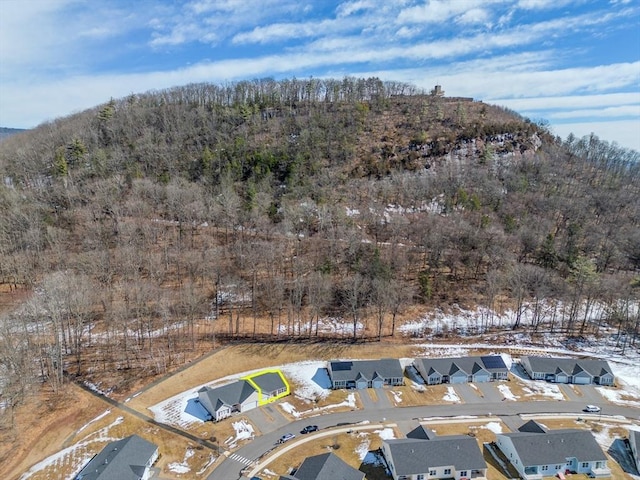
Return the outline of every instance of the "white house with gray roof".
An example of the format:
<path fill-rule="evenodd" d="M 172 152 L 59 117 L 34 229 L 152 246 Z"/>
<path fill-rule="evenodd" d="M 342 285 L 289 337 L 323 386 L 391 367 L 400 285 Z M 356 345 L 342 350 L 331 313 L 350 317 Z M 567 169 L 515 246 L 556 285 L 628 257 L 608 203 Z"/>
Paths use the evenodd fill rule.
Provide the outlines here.
<path fill-rule="evenodd" d="M 449 358 L 418 358 L 414 360 L 413 365 L 424 380 L 426 384 L 431 385 L 446 383 L 488 382 L 498 380 L 506 380 L 508 377 L 508 369 L 501 356 L 497 355 L 491 356 L 473 356 Z"/>
<path fill-rule="evenodd" d="M 110 443 L 102 449 L 102 451 L 92 458 L 82 470 L 76 475 L 75 480 L 147 480 L 151 474 L 150 469 L 158 457 L 158 446 L 136 435 L 130 436 Z"/>
<path fill-rule="evenodd" d="M 331 361 L 328 366 L 328 370 L 333 389 L 352 388 L 360 389 L 371 388 L 381 388 L 385 385 L 390 385 L 395 386 L 404 384 L 404 371 L 398 359 L 381 359 L 377 360 L 361 360 Z"/>
<path fill-rule="evenodd" d="M 259 399 L 258 391 L 247 380 L 241 380 L 222 386 L 214 388 L 204 387 L 198 391 L 198 401 L 209 413 L 214 421 L 218 421 L 228 417 L 237 412 L 243 412 L 257 407 Z"/>
<path fill-rule="evenodd" d="M 607 458 L 590 431 L 577 429 L 548 430 L 533 420 L 520 427 L 519 432 L 496 434 L 496 443 L 498 447 L 518 472 L 523 480 L 540 480 L 544 477 L 550 477 L 559 473 L 563 475 L 569 472 L 587 475 L 598 478 L 611 477 L 611 472 L 607 465 Z"/>
<path fill-rule="evenodd" d="M 486 479 L 487 471 L 487 466 L 479 446 L 475 438 L 464 435 L 438 436 L 432 431 L 420 426 L 408 434 L 406 439 L 383 440 L 382 452 L 394 480 L 428 480 L 453 479 L 457 480 L 480 479 Z"/>
<path fill-rule="evenodd" d="M 556 383 L 588 384 L 607 385 L 614 385 L 615 378 L 611 368 L 606 360 L 594 359 L 556 358 L 551 357 L 529 356 L 523 356 L 521 359 L 521 364 L 529 376 L 535 380 L 544 380 Z"/>

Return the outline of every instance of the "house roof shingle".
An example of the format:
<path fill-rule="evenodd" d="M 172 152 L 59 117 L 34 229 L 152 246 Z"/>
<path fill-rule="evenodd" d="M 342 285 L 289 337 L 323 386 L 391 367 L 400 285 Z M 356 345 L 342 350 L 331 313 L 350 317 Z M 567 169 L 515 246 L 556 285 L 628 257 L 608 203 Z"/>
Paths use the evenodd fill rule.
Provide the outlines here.
<path fill-rule="evenodd" d="M 221 407 L 228 404 L 230 406 L 242 403 L 254 393 L 257 391 L 255 389 L 248 381 L 240 380 L 223 386 L 214 388 L 204 387 L 197 392 L 206 395 L 209 401 L 216 411 Z"/>
<path fill-rule="evenodd" d="M 591 432 L 585 430 L 571 429 L 550 430 L 544 433 L 528 431 L 500 434 L 498 435 L 510 438 L 524 466 L 543 465 L 556 463 L 561 464 L 565 463 L 567 459 L 575 457 L 580 461 L 606 461 L 607 459 Z"/>
<path fill-rule="evenodd" d="M 526 357 L 534 372 L 553 372 L 557 373 L 558 369 L 565 373 L 574 375 L 583 371 L 595 377 L 599 377 L 607 374 L 614 375 L 607 361 L 599 359 L 584 359 L 562 358 L 548 357 L 528 356 Z"/>
<path fill-rule="evenodd" d="M 468 374 L 475 374 L 483 369 L 490 373 L 509 371 L 501 356 L 495 356 L 477 356 L 446 358 L 419 358 L 414 361 L 422 363 L 424 370 L 432 374 L 436 372 L 442 375 L 452 375 L 460 370 Z"/>
<path fill-rule="evenodd" d="M 289 478 L 297 480 L 364 480 L 365 474 L 349 465 L 333 453 L 326 453 L 306 458 L 297 470 L 294 475 L 280 478 Z"/>
<path fill-rule="evenodd" d="M 397 475 L 414 475 L 428 472 L 429 468 L 452 466 L 458 471 L 465 470 L 481 470 L 487 468 L 486 463 L 475 439 L 465 435 L 455 435 L 451 436 L 435 437 L 428 440 L 418 439 L 401 439 L 385 441 L 391 453 Z"/>
<path fill-rule="evenodd" d="M 286 387 L 285 383 L 279 374 L 274 372 L 267 372 L 262 374 L 251 377 L 251 380 L 261 389 L 263 393 L 267 393 L 276 391 Z"/>
<path fill-rule="evenodd" d="M 368 380 L 372 380 L 377 377 L 388 378 L 401 378 L 404 374 L 402 367 L 398 359 L 380 359 L 378 360 L 340 361 L 331 361 L 329 367 L 331 375 L 334 381 L 351 381 L 357 378 L 362 378 Z"/>
<path fill-rule="evenodd" d="M 156 445 L 136 435 L 131 436 L 110 443 L 87 464 L 76 477 L 76 479 L 89 480 L 137 480 L 143 476 L 145 469 L 145 465 L 158 449 Z"/>

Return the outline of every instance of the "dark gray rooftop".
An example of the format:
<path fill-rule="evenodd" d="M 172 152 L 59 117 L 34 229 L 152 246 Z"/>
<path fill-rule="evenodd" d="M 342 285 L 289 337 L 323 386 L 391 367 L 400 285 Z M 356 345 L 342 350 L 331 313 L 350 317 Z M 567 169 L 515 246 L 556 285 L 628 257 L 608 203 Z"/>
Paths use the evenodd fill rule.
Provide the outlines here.
<path fill-rule="evenodd" d="M 538 372 L 546 372 L 557 373 L 558 369 L 568 374 L 572 375 L 583 370 L 593 376 L 601 376 L 607 373 L 614 375 L 607 361 L 598 359 L 584 359 L 562 358 L 550 357 L 528 356 L 529 362 L 533 371 Z"/>
<path fill-rule="evenodd" d="M 360 378 L 371 380 L 377 377 L 388 378 L 402 378 L 404 374 L 402 367 L 398 359 L 380 359 L 378 360 L 340 361 L 334 361 L 330 362 L 329 370 L 334 381 L 346 381 L 355 380 L 360 374 Z"/>
<path fill-rule="evenodd" d="M 577 458 L 579 462 L 585 461 L 605 461 L 607 458 L 590 431 L 575 429 L 562 429 L 560 430 L 550 430 L 545 433 L 529 432 L 519 432 L 502 434 L 498 436 L 510 437 L 524 466 L 528 466 L 552 464 L 564 464 L 568 458 Z"/>
<path fill-rule="evenodd" d="M 159 447 L 135 434 L 117 441 L 110 443 L 86 465 L 75 479 L 90 480 L 137 480 L 143 476 L 146 464 Z"/>
<path fill-rule="evenodd" d="M 533 420 L 530 420 L 518 428 L 519 433 L 520 432 L 537 433 L 546 433 L 547 429 L 540 424 Z"/>
<path fill-rule="evenodd" d="M 286 387 L 286 386 L 279 374 L 271 372 L 267 372 L 256 376 L 252 376 L 251 379 L 255 384 L 259 386 L 263 393 L 268 393 L 273 392 Z"/>
<path fill-rule="evenodd" d="M 480 470 L 488 468 L 475 438 L 464 435 L 435 437 L 429 440 L 417 439 L 401 439 L 384 441 L 389 447 L 397 475 L 414 475 L 422 473 L 428 473 L 429 468 L 452 466 L 458 471 L 465 470 Z"/>
<path fill-rule="evenodd" d="M 243 380 L 239 380 L 230 384 L 214 388 L 204 387 L 198 391 L 200 393 L 205 394 L 213 407 L 217 410 L 224 405 L 234 405 L 242 403 L 256 391 L 254 387 L 247 381 Z"/>
<path fill-rule="evenodd" d="M 443 358 L 419 358 L 414 361 L 421 362 L 425 371 L 429 373 L 437 372 L 443 375 L 450 375 L 460 370 L 468 374 L 474 374 L 483 369 L 491 373 L 496 372 L 506 372 L 508 370 L 501 356 L 476 356 Z"/>
<path fill-rule="evenodd" d="M 364 480 L 365 474 L 349 465 L 333 453 L 326 453 L 306 458 L 292 477 L 297 480 Z"/>

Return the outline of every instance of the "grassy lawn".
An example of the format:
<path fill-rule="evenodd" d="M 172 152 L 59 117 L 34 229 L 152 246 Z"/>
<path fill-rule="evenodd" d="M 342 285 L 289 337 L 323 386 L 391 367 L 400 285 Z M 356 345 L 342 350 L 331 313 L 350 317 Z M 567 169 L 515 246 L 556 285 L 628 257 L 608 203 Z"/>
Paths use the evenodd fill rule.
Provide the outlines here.
<path fill-rule="evenodd" d="M 409 385 L 394 387 L 384 391 L 392 405 L 399 407 L 403 407 L 427 405 L 434 405 L 446 403 L 443 399 L 447 393 L 449 385 L 443 384 L 439 385 L 434 385 L 424 386 L 424 389 L 416 389 L 413 385 Z M 401 398 L 401 403 L 396 400 Z M 461 399 L 459 403 L 463 403 Z"/>

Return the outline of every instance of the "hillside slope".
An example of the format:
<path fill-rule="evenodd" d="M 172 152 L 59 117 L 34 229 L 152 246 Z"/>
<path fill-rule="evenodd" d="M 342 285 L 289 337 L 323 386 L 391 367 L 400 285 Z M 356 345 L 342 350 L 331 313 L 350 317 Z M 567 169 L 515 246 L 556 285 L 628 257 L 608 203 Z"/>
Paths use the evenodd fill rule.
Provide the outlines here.
<path fill-rule="evenodd" d="M 397 322 L 424 309 L 454 305 L 514 311 L 513 328 L 519 328 L 525 307 L 534 311 L 532 328 L 558 328 L 570 335 L 596 330 L 606 321 L 637 337 L 638 325 L 623 305 L 638 301 L 637 277 L 640 264 L 640 188 L 638 155 L 590 137 L 561 144 L 541 126 L 501 108 L 468 99 L 420 94 L 412 86 L 371 79 L 261 81 L 222 86 L 193 85 L 118 99 L 10 138 L 0 144 L 0 209 L 0 278 L 5 289 L 35 292 L 21 308 L 3 316 L 3 328 L 12 334 L 2 347 L 42 361 L 6 364 L 4 369 L 9 387 L 23 392 L 23 379 L 43 376 L 60 383 L 64 371 L 90 378 L 107 371 L 114 375 L 114 384 L 167 370 L 216 339 L 253 337 L 271 341 L 285 338 L 346 337 L 355 341 L 395 335 Z M 597 322 L 585 313 L 594 303 L 606 307 Z M 330 330 L 319 328 L 327 317 L 340 326 Z M 489 316 L 479 328 L 494 328 Z"/>

